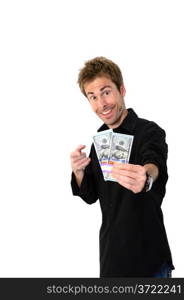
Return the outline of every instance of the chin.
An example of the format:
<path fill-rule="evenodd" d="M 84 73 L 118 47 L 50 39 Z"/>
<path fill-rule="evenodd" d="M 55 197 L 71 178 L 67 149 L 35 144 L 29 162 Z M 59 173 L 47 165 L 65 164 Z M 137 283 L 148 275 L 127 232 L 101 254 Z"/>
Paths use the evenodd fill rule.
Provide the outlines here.
<path fill-rule="evenodd" d="M 111 120 L 110 122 L 110 120 L 108 122 L 108 120 L 103 122 L 107 125 L 113 125 L 117 122 Z"/>

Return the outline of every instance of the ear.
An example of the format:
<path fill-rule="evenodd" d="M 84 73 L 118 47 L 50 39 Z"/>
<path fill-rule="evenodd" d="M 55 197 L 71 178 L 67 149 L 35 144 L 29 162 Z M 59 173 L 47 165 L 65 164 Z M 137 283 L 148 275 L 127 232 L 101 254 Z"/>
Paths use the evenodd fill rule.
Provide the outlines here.
<path fill-rule="evenodd" d="M 123 97 L 125 97 L 126 91 L 126 90 L 123 84 L 120 86 L 120 92 Z"/>

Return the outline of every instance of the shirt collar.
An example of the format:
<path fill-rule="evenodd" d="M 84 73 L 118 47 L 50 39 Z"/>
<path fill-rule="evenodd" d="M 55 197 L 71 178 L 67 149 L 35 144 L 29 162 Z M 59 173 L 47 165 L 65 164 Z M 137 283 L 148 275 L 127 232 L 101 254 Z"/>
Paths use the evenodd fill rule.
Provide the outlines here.
<path fill-rule="evenodd" d="M 125 118 L 119 126 L 119 127 L 113 129 L 113 131 L 118 132 L 126 132 L 132 134 L 136 125 L 136 124 L 138 117 L 137 115 L 131 107 L 130 109 L 129 107 L 127 116 Z M 104 123 L 98 130 L 98 132 L 101 131 L 109 129 L 109 127 Z"/>

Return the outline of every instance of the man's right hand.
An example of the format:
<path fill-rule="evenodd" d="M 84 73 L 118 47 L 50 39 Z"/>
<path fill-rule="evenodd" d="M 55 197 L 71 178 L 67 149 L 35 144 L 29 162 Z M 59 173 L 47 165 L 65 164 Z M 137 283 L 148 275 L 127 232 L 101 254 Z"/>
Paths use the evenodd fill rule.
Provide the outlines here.
<path fill-rule="evenodd" d="M 86 157 L 86 153 L 82 152 L 82 150 L 87 146 L 83 145 L 79 145 L 74 152 L 72 152 L 70 156 L 71 162 L 71 164 L 72 170 L 75 175 L 77 182 L 80 188 L 80 185 L 82 181 L 84 174 L 84 170 L 86 166 L 90 163 L 91 159 L 88 157 Z"/>

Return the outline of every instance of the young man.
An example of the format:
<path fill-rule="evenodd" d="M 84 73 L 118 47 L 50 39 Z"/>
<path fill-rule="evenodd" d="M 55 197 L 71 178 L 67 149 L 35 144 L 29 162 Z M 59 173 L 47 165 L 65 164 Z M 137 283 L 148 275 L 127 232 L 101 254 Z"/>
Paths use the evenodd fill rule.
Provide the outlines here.
<path fill-rule="evenodd" d="M 119 163 L 114 163 L 112 170 L 112 175 L 118 182 L 104 181 L 103 176 L 93 144 L 88 158 L 82 150 L 86 147 L 80 144 L 71 155 L 72 177 L 71 183 L 73 194 L 82 198 L 86 203 L 91 204 L 95 202 L 99 199 L 102 212 L 102 223 L 100 231 L 100 277 L 170 277 L 173 266 L 171 254 L 163 221 L 163 217 L 161 207 L 162 201 L 165 194 L 165 188 L 168 177 L 166 161 L 167 159 L 167 145 L 165 141 L 165 132 L 154 122 L 139 118 L 133 109 L 126 109 L 124 98 L 126 93 L 121 72 L 118 66 L 113 62 L 103 57 L 97 57 L 86 62 L 85 66 L 81 70 L 79 74 L 78 81 L 81 91 L 87 98 L 92 109 L 104 123 L 97 131 L 103 131 L 111 128 L 114 132 L 133 135 L 134 137 L 129 163 L 125 164 Z"/>

